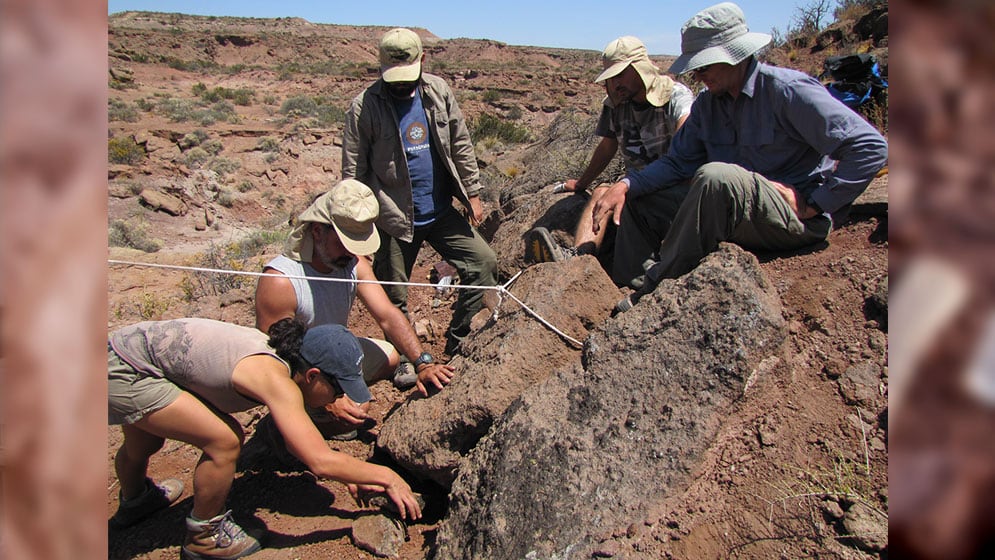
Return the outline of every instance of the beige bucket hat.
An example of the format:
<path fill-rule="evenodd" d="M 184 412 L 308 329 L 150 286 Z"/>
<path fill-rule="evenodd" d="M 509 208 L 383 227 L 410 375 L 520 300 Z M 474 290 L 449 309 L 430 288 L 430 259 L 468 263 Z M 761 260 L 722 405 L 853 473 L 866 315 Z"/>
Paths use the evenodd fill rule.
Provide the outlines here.
<path fill-rule="evenodd" d="M 379 57 L 381 68 L 381 76 L 385 82 L 413 82 L 420 76 L 423 51 L 421 40 L 415 32 L 405 28 L 395 28 L 387 32 L 381 40 L 379 47 Z"/>
<path fill-rule="evenodd" d="M 289 248 L 284 256 L 302 262 L 310 262 L 313 257 L 313 239 L 309 229 L 311 223 L 329 224 L 335 229 L 343 245 L 351 254 L 364 256 L 375 253 L 380 245 L 380 237 L 374 224 L 379 214 L 379 205 L 372 190 L 360 181 L 353 179 L 346 179 L 337 184 L 328 192 L 320 196 L 298 216 L 298 225 L 291 234 L 288 243 Z"/>
<path fill-rule="evenodd" d="M 689 19 L 682 28 L 682 53 L 669 68 L 670 73 L 679 74 L 691 71 L 701 67 L 719 63 L 737 64 L 770 43 L 772 37 L 768 34 L 749 32 L 743 11 L 735 3 L 724 2 L 702 10 Z"/>
<path fill-rule="evenodd" d="M 631 65 L 639 75 L 646 89 L 647 101 L 658 108 L 664 105 L 669 101 L 673 87 L 673 80 L 666 76 L 662 75 L 656 66 L 649 58 L 645 45 L 637 38 L 633 36 L 622 36 L 608 44 L 602 54 L 603 71 L 595 79 L 595 83 L 601 83 L 619 74 Z"/>

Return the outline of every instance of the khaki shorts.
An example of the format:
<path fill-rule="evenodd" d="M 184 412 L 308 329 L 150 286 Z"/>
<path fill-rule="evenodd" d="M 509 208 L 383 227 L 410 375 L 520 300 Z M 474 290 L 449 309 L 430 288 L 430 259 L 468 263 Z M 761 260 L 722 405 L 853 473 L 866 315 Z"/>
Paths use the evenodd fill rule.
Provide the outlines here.
<path fill-rule="evenodd" d="M 386 378 L 381 372 L 388 362 L 390 355 L 395 352 L 395 348 L 388 342 L 383 340 L 377 339 L 358 337 L 359 343 L 364 356 L 361 365 L 364 379 L 369 387 L 373 382 Z"/>
<path fill-rule="evenodd" d="M 112 349 L 108 346 L 108 425 L 133 424 L 148 414 L 166 407 L 178 398 L 183 390 L 165 377 L 157 377 L 143 372 L 139 372 L 120 358 Z"/>

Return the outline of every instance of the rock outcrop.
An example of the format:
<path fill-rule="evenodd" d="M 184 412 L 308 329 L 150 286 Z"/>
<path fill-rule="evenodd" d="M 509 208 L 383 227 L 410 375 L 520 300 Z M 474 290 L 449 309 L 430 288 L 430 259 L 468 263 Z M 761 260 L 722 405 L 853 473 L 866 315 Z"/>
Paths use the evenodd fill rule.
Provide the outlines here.
<path fill-rule="evenodd" d="M 707 257 L 697 269 L 678 279 L 665 281 L 631 310 L 607 322 L 587 339 L 581 363 L 563 369 L 521 395 L 461 465 L 450 495 L 450 513 L 439 529 L 437 558 L 590 558 L 605 533 L 645 519 L 655 504 L 685 488 L 734 402 L 743 395 L 760 361 L 777 353 L 785 333 L 780 301 L 760 271 L 756 258 L 735 246 L 723 243 L 718 251 Z"/>
<path fill-rule="evenodd" d="M 410 472 L 448 487 L 452 482 L 460 462 L 512 402 L 556 370 L 579 362 L 580 350 L 527 313 L 512 301 L 505 301 L 499 309 L 499 319 L 484 326 L 465 341 L 460 355 L 451 362 L 458 372 L 453 382 L 440 393 L 427 399 L 413 398 L 386 419 L 376 443 Z M 601 325 L 621 295 L 593 257 L 580 257 L 561 263 L 548 263 L 530 267 L 513 284 L 509 291 L 570 338 L 583 341 L 590 330 Z"/>

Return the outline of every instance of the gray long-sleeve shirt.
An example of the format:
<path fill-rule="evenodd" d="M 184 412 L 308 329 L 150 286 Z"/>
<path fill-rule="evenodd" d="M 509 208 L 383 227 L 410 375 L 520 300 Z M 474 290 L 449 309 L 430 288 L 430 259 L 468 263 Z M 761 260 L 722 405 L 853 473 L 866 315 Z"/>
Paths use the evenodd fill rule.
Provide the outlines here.
<path fill-rule="evenodd" d="M 834 213 L 848 206 L 860 195 L 887 160 L 887 143 L 880 133 L 853 111 L 831 96 L 817 80 L 801 72 L 763 64 L 753 60 L 747 71 L 747 78 L 738 97 L 704 91 L 695 100 L 688 119 L 672 140 L 668 153 L 642 170 L 629 173 L 629 196 L 634 198 L 690 179 L 700 166 L 709 162 L 733 163 L 760 174 L 768 179 L 793 186 L 806 197 L 811 196 L 825 212 Z"/>

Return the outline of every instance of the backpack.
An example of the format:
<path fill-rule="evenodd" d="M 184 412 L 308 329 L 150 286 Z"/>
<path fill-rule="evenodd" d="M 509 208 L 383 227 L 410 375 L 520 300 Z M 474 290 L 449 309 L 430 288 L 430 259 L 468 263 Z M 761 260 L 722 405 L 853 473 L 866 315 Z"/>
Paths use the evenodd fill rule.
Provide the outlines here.
<path fill-rule="evenodd" d="M 829 57 L 824 62 L 824 70 L 820 78 L 830 77 L 832 81 L 826 85 L 829 92 L 849 107 L 855 108 L 867 102 L 870 98 L 888 87 L 888 82 L 881 77 L 879 65 L 876 57 L 871 54 L 852 54 L 848 55 Z"/>

